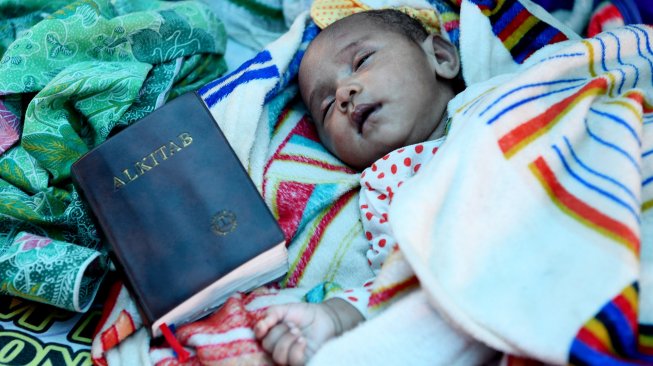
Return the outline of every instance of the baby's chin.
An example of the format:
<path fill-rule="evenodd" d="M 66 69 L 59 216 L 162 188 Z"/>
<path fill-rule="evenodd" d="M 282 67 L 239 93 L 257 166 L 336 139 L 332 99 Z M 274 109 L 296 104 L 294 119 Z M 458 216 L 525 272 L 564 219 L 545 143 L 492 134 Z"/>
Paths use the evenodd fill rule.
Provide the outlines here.
<path fill-rule="evenodd" d="M 375 154 L 370 156 L 363 159 L 357 159 L 354 161 L 348 161 L 350 162 L 345 161 L 346 164 L 358 171 L 362 171 L 371 166 L 377 161 L 388 154 L 384 152 L 378 152 Z"/>

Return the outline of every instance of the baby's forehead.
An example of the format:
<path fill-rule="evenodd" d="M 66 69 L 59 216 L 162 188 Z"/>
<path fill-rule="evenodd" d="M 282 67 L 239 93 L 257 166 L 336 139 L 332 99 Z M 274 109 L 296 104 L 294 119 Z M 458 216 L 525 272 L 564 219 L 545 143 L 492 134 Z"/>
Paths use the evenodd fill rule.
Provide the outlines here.
<path fill-rule="evenodd" d="M 320 32 L 307 48 L 304 59 L 326 54 L 330 55 L 344 47 L 349 43 L 358 38 L 364 38 L 372 32 L 382 32 L 387 31 L 379 22 L 359 14 L 353 15 L 342 19 L 330 25 Z"/>
<path fill-rule="evenodd" d="M 328 38 L 342 36 L 343 34 L 347 34 L 365 31 L 372 29 L 384 30 L 383 24 L 380 20 L 368 15 L 365 12 L 361 12 L 348 16 L 333 23 L 321 31 L 315 39 L 324 38 Z"/>

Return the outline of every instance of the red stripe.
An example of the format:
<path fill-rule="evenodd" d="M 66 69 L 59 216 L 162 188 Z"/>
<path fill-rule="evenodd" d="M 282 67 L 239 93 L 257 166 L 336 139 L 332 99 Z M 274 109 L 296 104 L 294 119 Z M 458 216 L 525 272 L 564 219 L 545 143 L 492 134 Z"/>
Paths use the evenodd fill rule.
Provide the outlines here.
<path fill-rule="evenodd" d="M 633 309 L 629 301 L 625 298 L 623 294 L 618 295 L 613 301 L 614 305 L 617 307 L 626 318 L 633 334 L 637 334 L 638 325 L 637 320 L 637 315 L 635 309 Z"/>
<path fill-rule="evenodd" d="M 267 178 L 269 169 L 276 159 L 276 157 L 280 154 L 281 150 L 285 147 L 297 128 L 296 125 L 291 132 L 285 138 L 276 150 L 272 157 L 269 159 L 264 168 L 263 177 L 262 192 L 262 196 L 266 198 L 266 194 Z M 306 115 L 298 122 L 298 125 L 302 123 L 302 121 L 308 118 Z"/>
<path fill-rule="evenodd" d="M 638 346 L 638 351 L 641 353 L 648 355 L 653 356 L 653 346 L 647 346 L 640 343 Z"/>
<path fill-rule="evenodd" d="M 444 25 L 444 29 L 447 31 L 450 31 L 455 29 L 459 29 L 459 20 L 453 20 L 448 22 L 447 21 Z"/>
<path fill-rule="evenodd" d="M 338 199 L 317 226 L 310 239 L 306 249 L 304 251 L 292 273 L 288 278 L 286 285 L 289 287 L 295 287 L 299 282 L 318 245 L 322 238 L 325 229 L 333 220 L 341 210 L 356 194 L 357 190 L 352 189 Z"/>
<path fill-rule="evenodd" d="M 103 351 L 106 351 L 114 347 L 114 346 L 118 344 L 119 340 L 118 333 L 116 327 L 112 325 L 111 327 L 110 327 L 102 333 L 101 337 L 102 347 Z"/>
<path fill-rule="evenodd" d="M 350 174 L 357 173 L 349 167 L 342 165 L 335 165 L 301 155 L 291 155 L 281 154 L 274 160 L 281 161 L 291 161 L 308 164 L 332 171 L 338 171 Z"/>
<path fill-rule="evenodd" d="M 611 20 L 621 20 L 623 23 L 623 17 L 617 7 L 613 3 L 605 6 L 594 14 L 591 18 L 587 28 L 588 37 L 592 37 L 603 31 L 603 27 Z"/>
<path fill-rule="evenodd" d="M 282 124 L 282 123 L 287 117 L 291 110 L 290 106 L 286 106 L 288 107 L 284 108 L 277 119 L 273 129 L 273 133 L 277 134 L 277 130 Z"/>
<path fill-rule="evenodd" d="M 643 113 L 647 114 L 653 112 L 653 106 L 647 105 L 647 104 L 642 94 L 638 92 L 630 92 L 625 96 L 628 98 L 634 101 L 642 106 Z"/>
<path fill-rule="evenodd" d="M 592 89 L 598 88 L 603 90 L 607 89 L 607 81 L 603 78 L 597 78 L 587 84 L 577 92 L 561 101 L 555 104 L 544 112 L 515 128 L 505 135 L 499 141 L 500 147 L 504 154 L 508 154 L 513 149 L 523 141 L 550 124 L 555 118 L 560 116 L 564 111 L 570 105 L 584 93 Z"/>
<path fill-rule="evenodd" d="M 92 361 L 95 366 L 108 366 L 108 364 L 105 358 L 103 357 L 99 357 L 101 358 L 93 358 Z"/>
<path fill-rule="evenodd" d="M 123 285 L 121 281 L 115 279 L 108 292 L 107 298 L 103 305 L 103 309 L 100 320 L 97 325 L 93 333 L 93 338 L 99 333 L 115 306 L 118 296 Z"/>
<path fill-rule="evenodd" d="M 123 310 L 122 313 L 123 316 L 127 317 L 130 326 L 130 330 L 129 334 L 132 334 L 136 329 L 136 328 L 132 315 L 127 310 Z"/>
<path fill-rule="evenodd" d="M 522 9 L 512 21 L 502 30 L 498 36 L 499 39 L 503 42 L 513 34 L 515 30 L 525 22 L 532 14 L 526 9 Z"/>
<path fill-rule="evenodd" d="M 205 362 L 211 361 L 214 362 L 228 362 L 229 359 L 237 358 L 241 361 L 237 364 L 268 364 L 265 356 L 266 354 L 257 341 L 253 339 L 239 339 L 223 343 L 199 345 L 196 347 L 201 360 Z M 253 363 L 246 362 L 246 356 L 251 356 L 259 354 L 259 356 L 255 358 Z"/>
<path fill-rule="evenodd" d="M 411 277 L 400 283 L 396 285 L 382 291 L 372 293 L 369 300 L 368 307 L 372 307 L 376 306 L 381 303 L 387 301 L 393 297 L 398 293 L 407 289 L 408 288 L 415 286 L 419 284 L 419 282 L 416 276 L 411 276 Z"/>
<path fill-rule="evenodd" d="M 595 350 L 604 354 L 611 355 L 613 354 L 607 346 L 589 330 L 583 327 L 578 333 L 576 338 L 585 344 L 589 347 Z"/>
<path fill-rule="evenodd" d="M 564 34 L 562 32 L 558 32 L 549 42 L 548 44 L 554 44 L 559 42 L 568 40 L 568 37 Z"/>
<path fill-rule="evenodd" d="M 190 354 L 186 349 L 184 349 L 180 342 L 176 339 L 174 335 L 167 325 L 164 322 L 159 328 L 166 341 L 177 355 L 179 362 L 183 363 L 189 360 Z"/>
<path fill-rule="evenodd" d="M 566 190 L 562 184 L 558 181 L 554 173 L 542 157 L 538 157 L 533 163 L 548 187 L 552 195 L 563 205 L 582 218 L 618 236 L 624 240 L 637 255 L 639 254 L 639 240 L 636 234 L 631 231 L 626 225 L 607 216 L 579 199 Z"/>

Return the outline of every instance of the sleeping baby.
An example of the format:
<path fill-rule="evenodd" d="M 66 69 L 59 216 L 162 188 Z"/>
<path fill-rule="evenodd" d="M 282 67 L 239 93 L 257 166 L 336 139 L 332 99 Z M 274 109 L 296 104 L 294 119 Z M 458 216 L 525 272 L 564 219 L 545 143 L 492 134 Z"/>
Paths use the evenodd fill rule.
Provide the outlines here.
<path fill-rule="evenodd" d="M 302 60 L 299 71 L 299 84 L 301 96 L 311 115 L 323 144 L 331 152 L 351 167 L 362 170 L 360 204 L 365 234 L 370 243 L 366 258 L 377 275 L 386 257 L 397 248 L 388 221 L 387 214 L 395 189 L 417 172 L 434 154 L 444 139 L 448 122 L 447 103 L 465 87 L 459 77 L 460 63 L 456 47 L 438 34 L 430 34 L 419 21 L 397 10 L 369 10 L 351 15 L 326 27 L 310 44 Z M 299 303 L 271 306 L 255 328 L 255 335 L 277 363 L 293 365 L 306 363 L 324 342 L 354 327 L 366 318 L 371 287 L 362 286 L 317 304 Z"/>

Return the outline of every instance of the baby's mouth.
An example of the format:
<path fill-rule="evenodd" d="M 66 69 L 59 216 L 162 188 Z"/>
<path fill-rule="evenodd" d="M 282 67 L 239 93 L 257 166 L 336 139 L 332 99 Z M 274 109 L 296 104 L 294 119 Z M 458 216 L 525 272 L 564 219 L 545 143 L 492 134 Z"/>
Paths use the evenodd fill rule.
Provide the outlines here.
<path fill-rule="evenodd" d="M 359 133 L 362 133 L 363 127 L 367 120 L 370 115 L 380 108 L 380 104 L 376 103 L 371 104 L 361 104 L 356 106 L 351 114 L 351 118 L 357 127 Z"/>

